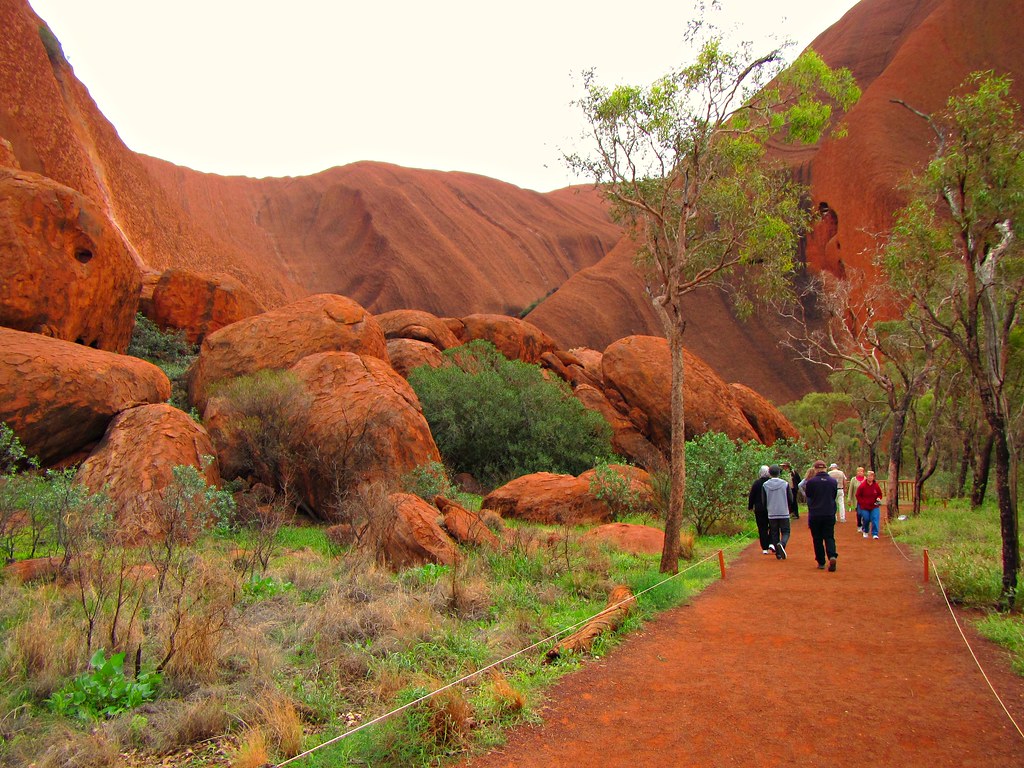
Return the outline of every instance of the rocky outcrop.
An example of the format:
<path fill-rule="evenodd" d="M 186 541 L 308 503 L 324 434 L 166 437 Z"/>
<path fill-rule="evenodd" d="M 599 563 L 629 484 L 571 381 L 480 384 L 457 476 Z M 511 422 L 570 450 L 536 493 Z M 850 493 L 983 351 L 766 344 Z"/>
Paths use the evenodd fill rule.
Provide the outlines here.
<path fill-rule="evenodd" d="M 607 544 L 619 550 L 633 554 L 654 555 L 661 555 L 664 544 L 664 532 L 657 528 L 643 525 L 620 523 L 609 523 L 591 529 L 584 534 L 582 539 Z"/>
<path fill-rule="evenodd" d="M 646 438 L 633 421 L 616 409 L 601 390 L 587 384 L 580 384 L 574 389 L 574 394 L 585 407 L 600 414 L 612 428 L 612 448 L 619 455 L 636 462 L 643 466 L 653 468 L 664 462 L 661 451 Z"/>
<path fill-rule="evenodd" d="M 235 323 L 209 335 L 202 343 L 199 356 L 189 373 L 188 387 L 190 399 L 201 408 L 205 408 L 209 385 L 217 381 L 249 374 L 266 369 L 286 369 L 309 355 L 330 351 L 346 351 L 387 361 L 387 352 L 383 332 L 371 315 L 357 303 L 345 297 L 331 294 L 317 294 L 291 304 Z"/>
<path fill-rule="evenodd" d="M 7 423 L 26 447 L 27 452 L 47 464 L 68 456 L 100 439 L 112 418 L 122 411 L 141 405 L 166 401 L 170 396 L 170 384 L 164 373 L 154 365 L 136 358 L 98 350 L 36 334 L 0 328 L 0 421 Z"/>
<path fill-rule="evenodd" d="M 433 501 L 443 516 L 443 522 L 444 528 L 454 540 L 461 544 L 496 549 L 500 548 L 500 540 L 487 526 L 480 515 L 465 508 L 456 502 L 438 495 Z"/>
<path fill-rule="evenodd" d="M 399 309 L 375 315 L 387 339 L 409 339 L 428 343 L 441 350 L 457 346 L 461 343 L 444 320 L 424 311 L 405 309 Z"/>
<path fill-rule="evenodd" d="M 591 495 L 588 481 L 569 475 L 563 475 L 541 472 L 520 477 L 493 491 L 484 498 L 481 505 L 482 510 L 490 509 L 505 517 L 514 518 L 536 523 L 573 525 L 608 522 L 611 518 L 611 511 L 607 504 Z"/>
<path fill-rule="evenodd" d="M 489 341 L 507 358 L 537 365 L 545 353 L 554 352 L 557 348 L 555 341 L 534 325 L 520 319 L 501 315 L 476 314 L 462 317 L 459 338 L 463 343 L 479 339 Z"/>
<path fill-rule="evenodd" d="M 94 492 L 104 491 L 110 501 L 121 540 L 134 542 L 159 538 L 164 534 L 170 511 L 165 501 L 168 488 L 174 483 L 173 468 L 180 465 L 191 465 L 201 470 L 208 485 L 218 485 L 220 481 L 213 445 L 205 429 L 185 413 L 167 404 L 153 404 L 127 409 L 112 420 L 102 440 L 78 470 L 75 481 Z"/>
<path fill-rule="evenodd" d="M 182 330 L 189 344 L 199 344 L 207 335 L 235 322 L 264 312 L 265 308 L 248 289 L 237 280 L 228 276 L 200 274 L 181 269 L 170 269 L 163 272 L 152 287 L 151 296 L 141 304 L 145 315 L 162 329 Z"/>
<path fill-rule="evenodd" d="M 394 509 L 394 525 L 385 533 L 383 541 L 383 554 L 389 565 L 397 571 L 430 563 L 453 565 L 459 557 L 457 545 L 437 523 L 438 510 L 417 496 L 403 493 L 394 493 L 387 498 Z"/>
<path fill-rule="evenodd" d="M 425 365 L 435 368 L 440 367 L 443 363 L 443 357 L 441 351 L 435 346 L 428 342 L 405 338 L 393 338 L 387 340 L 386 346 L 388 356 L 393 367 L 403 378 L 408 378 L 409 372 L 415 368 Z"/>
<path fill-rule="evenodd" d="M 771 445 L 780 439 L 797 440 L 800 434 L 788 419 L 764 397 L 750 388 L 740 384 L 734 383 L 729 385 L 733 395 L 740 409 L 747 421 L 754 429 L 760 442 L 766 445 Z"/>
<path fill-rule="evenodd" d="M 647 421 L 647 428 L 642 430 L 658 448 L 665 452 L 669 449 L 671 436 L 671 367 L 668 343 L 665 339 L 645 336 L 633 336 L 616 341 L 605 350 L 602 362 L 604 378 L 608 386 L 620 394 L 627 406 L 641 413 L 633 417 L 634 424 L 640 416 Z M 694 355 L 686 353 L 684 387 L 686 418 L 686 439 L 710 431 L 722 432 L 733 439 L 753 440 L 756 434 L 744 417 L 729 388 L 711 369 Z"/>
<path fill-rule="evenodd" d="M 141 281 L 139 269 L 104 210 L 83 194 L 37 174 L 0 168 L 0 325 L 111 351 L 124 352 L 130 342 Z"/>
<path fill-rule="evenodd" d="M 332 519 L 338 486 L 345 490 L 362 483 L 383 480 L 393 481 L 420 465 L 441 459 L 413 389 L 384 361 L 347 352 L 327 352 L 306 357 L 290 369 L 309 393 L 310 400 L 301 435 L 302 445 L 295 447 L 298 490 L 314 513 L 326 520 Z"/>

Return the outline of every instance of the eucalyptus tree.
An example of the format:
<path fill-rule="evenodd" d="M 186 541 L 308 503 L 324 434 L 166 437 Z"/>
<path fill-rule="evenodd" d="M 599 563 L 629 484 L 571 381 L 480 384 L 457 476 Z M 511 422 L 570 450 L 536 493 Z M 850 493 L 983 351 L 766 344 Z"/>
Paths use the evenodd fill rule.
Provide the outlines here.
<path fill-rule="evenodd" d="M 594 178 L 610 202 L 613 215 L 633 237 L 638 249 L 638 266 L 670 347 L 672 379 L 671 494 L 660 570 L 673 573 L 678 567 L 679 535 L 685 498 L 684 333 L 687 324 L 684 296 L 701 287 L 731 285 L 750 289 L 736 292 L 738 309 L 749 314 L 752 299 L 785 292 L 800 231 L 808 224 L 808 213 L 800 204 L 801 189 L 788 174 L 766 162 L 765 144 L 771 138 L 814 143 L 830 125 L 833 103 L 846 110 L 860 95 L 848 70 L 833 71 L 816 54 L 808 51 L 787 68 L 782 48 L 755 56 L 749 43 L 731 51 L 717 35 L 701 44 L 695 59 L 646 86 L 602 86 L 592 70 L 583 75 L 584 95 L 577 102 L 587 120 L 587 150 L 566 157 L 571 167 Z"/>
<path fill-rule="evenodd" d="M 1002 595 L 1004 607 L 1013 606 L 1020 564 L 1017 500 L 1018 453 L 1013 430 L 1015 412 L 1009 399 L 1011 385 L 1018 377 L 1014 340 L 1021 332 L 1021 300 L 1024 295 L 1024 133 L 1019 104 L 1012 98 L 1010 78 L 987 72 L 972 74 L 937 116 L 925 114 L 905 104 L 932 127 L 936 143 L 935 155 L 923 173 L 908 205 L 899 212 L 882 261 L 890 283 L 923 312 L 931 326 L 944 337 L 963 361 L 977 391 L 983 413 L 994 440 L 994 463 L 1002 542 Z"/>

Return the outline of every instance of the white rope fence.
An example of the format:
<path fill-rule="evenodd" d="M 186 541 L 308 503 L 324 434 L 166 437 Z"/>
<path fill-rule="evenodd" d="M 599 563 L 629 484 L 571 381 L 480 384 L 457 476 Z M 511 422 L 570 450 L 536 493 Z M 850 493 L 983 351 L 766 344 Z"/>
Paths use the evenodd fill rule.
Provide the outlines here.
<path fill-rule="evenodd" d="M 996 690 L 969 641 L 953 609 L 946 590 L 941 578 L 938 568 L 932 560 L 931 566 L 941 593 L 954 624 L 986 683 L 1002 709 L 1022 739 L 1024 739 L 1024 732 L 1013 716 Z M 889 537 L 896 549 L 908 562 L 912 562 L 912 558 L 905 553 L 893 534 L 891 526 L 886 525 Z"/>
<path fill-rule="evenodd" d="M 274 765 L 274 768 L 280 768 L 304 758 L 320 750 L 338 743 L 360 731 L 424 702 L 445 691 L 462 684 L 529 651 L 553 641 L 585 624 L 597 616 L 613 610 L 627 603 L 636 602 L 639 597 L 720 556 L 720 552 L 749 542 L 749 536 L 744 535 L 723 548 L 682 570 L 613 605 L 607 606 L 596 613 L 527 646 L 509 655 L 445 685 L 401 706 L 380 715 L 314 747 Z"/>

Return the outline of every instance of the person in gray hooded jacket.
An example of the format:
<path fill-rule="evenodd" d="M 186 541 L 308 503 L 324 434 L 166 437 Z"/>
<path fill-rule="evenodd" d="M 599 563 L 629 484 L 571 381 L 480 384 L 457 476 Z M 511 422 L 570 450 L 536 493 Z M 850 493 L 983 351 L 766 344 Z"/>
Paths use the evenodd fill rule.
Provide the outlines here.
<path fill-rule="evenodd" d="M 786 559 L 787 555 L 785 547 L 788 543 L 791 531 L 790 522 L 790 504 L 792 491 L 788 482 L 780 477 L 781 471 L 779 465 L 771 465 L 769 469 L 769 479 L 763 484 L 762 491 L 764 504 L 768 511 L 770 549 L 774 550 L 777 559 Z"/>

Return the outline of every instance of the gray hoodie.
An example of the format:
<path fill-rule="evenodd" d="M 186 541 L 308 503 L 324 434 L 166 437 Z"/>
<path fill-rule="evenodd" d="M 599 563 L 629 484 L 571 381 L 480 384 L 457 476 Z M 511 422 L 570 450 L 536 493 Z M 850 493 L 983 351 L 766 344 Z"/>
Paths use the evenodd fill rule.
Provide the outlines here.
<path fill-rule="evenodd" d="M 788 482 L 779 477 L 773 477 L 764 483 L 762 491 L 769 519 L 789 518 L 789 501 L 791 490 Z"/>

